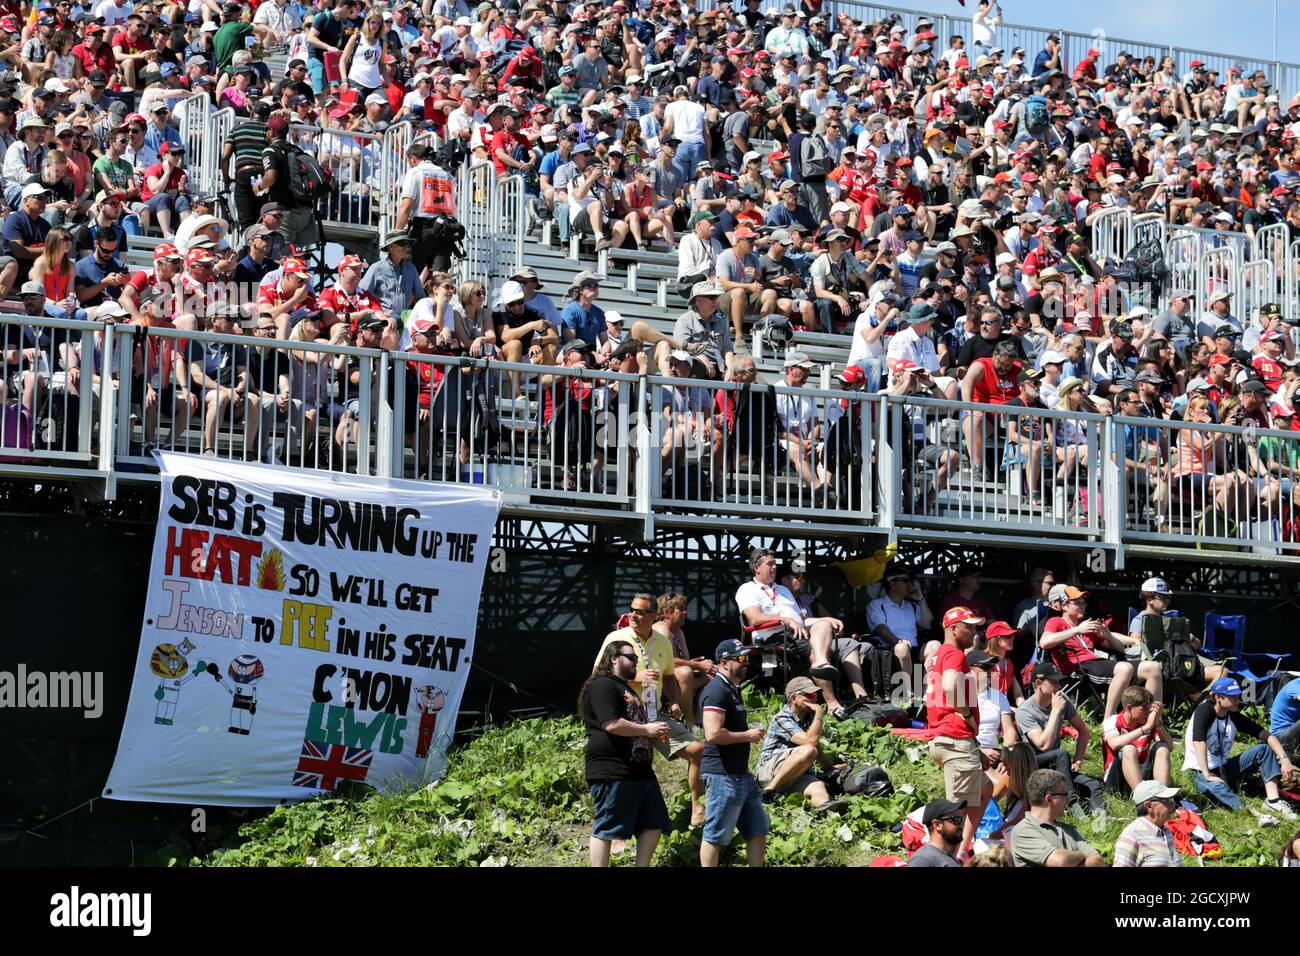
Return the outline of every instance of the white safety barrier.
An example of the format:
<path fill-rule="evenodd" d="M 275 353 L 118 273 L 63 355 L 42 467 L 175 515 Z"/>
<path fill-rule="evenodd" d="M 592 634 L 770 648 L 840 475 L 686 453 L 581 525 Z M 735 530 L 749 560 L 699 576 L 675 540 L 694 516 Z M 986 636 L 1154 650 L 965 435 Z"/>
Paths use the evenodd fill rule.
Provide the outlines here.
<path fill-rule="evenodd" d="M 477 280 L 490 290 L 492 285 L 494 252 L 500 233 L 500 220 L 499 195 L 496 184 L 495 168 L 491 162 L 475 162 L 462 168 L 458 174 L 456 198 L 458 217 L 466 232 L 464 243 L 465 257 L 458 265 L 460 281 Z"/>

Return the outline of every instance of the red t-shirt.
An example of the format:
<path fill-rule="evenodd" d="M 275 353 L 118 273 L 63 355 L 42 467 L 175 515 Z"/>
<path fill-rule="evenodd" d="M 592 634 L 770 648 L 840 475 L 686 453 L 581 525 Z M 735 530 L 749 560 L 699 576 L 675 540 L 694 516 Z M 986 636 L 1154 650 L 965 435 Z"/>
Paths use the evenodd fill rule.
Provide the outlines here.
<path fill-rule="evenodd" d="M 111 74 L 116 67 L 116 58 L 109 44 L 103 44 L 93 53 L 83 44 L 74 45 L 70 52 L 81 60 L 84 72 L 89 73 L 97 69 L 103 71 L 107 74 Z"/>
<path fill-rule="evenodd" d="M 973 385 L 972 396 L 974 403 L 991 404 L 1005 404 L 1019 395 L 1019 389 L 1016 380 L 1022 369 L 1020 362 L 1013 362 L 1008 372 L 1001 376 L 997 373 L 992 356 L 976 359 L 976 363 L 984 366 L 983 376 Z"/>
<path fill-rule="evenodd" d="M 125 55 L 131 55 L 146 52 L 153 48 L 153 44 L 145 35 L 133 41 L 125 31 L 121 31 L 112 38 L 111 45 Z"/>
<path fill-rule="evenodd" d="M 1063 643 L 1051 649 L 1050 654 L 1053 662 L 1064 677 L 1073 674 L 1082 663 L 1097 659 L 1093 651 L 1093 644 L 1090 637 L 1085 635 L 1076 635 L 1069 638 Z M 1043 635 L 1054 634 L 1069 630 L 1074 626 L 1066 622 L 1064 616 L 1057 616 L 1048 620 L 1043 628 Z"/>
<path fill-rule="evenodd" d="M 163 170 L 162 162 L 147 167 L 145 171 L 146 177 L 141 187 L 141 200 L 146 202 L 157 194 L 148 188 L 148 177 L 160 177 Z M 167 181 L 165 191 L 179 189 L 180 184 L 186 173 L 182 167 L 177 167 L 170 175 Z"/>
<path fill-rule="evenodd" d="M 964 652 L 956 646 L 945 643 L 935 656 L 933 666 L 934 677 L 927 708 L 928 726 L 935 736 L 945 736 L 956 739 L 972 738 L 976 736 L 967 717 L 956 710 L 943 693 L 944 673 L 954 669 L 964 676 L 959 683 L 958 698 L 976 704 L 976 693 Z M 966 684 L 963 690 L 962 680 Z"/>
<path fill-rule="evenodd" d="M 256 301 L 258 305 L 273 308 L 285 302 L 293 294 L 284 291 L 278 282 L 265 284 L 259 287 Z M 298 308 L 317 309 L 317 301 L 315 296 L 309 292 L 304 300 L 300 304 Z"/>
<path fill-rule="evenodd" d="M 343 312 L 352 313 L 365 310 L 372 310 L 382 316 L 386 316 L 381 303 L 370 293 L 362 291 L 359 287 L 355 294 L 350 295 L 336 285 L 326 289 L 319 295 L 319 308 L 332 310 L 337 316 L 341 316 Z"/>
<path fill-rule="evenodd" d="M 1108 770 L 1117 755 L 1106 742 L 1106 737 L 1111 733 L 1127 734 L 1141 725 L 1131 726 L 1126 723 L 1122 709 L 1106 721 L 1103 726 L 1103 748 L 1104 770 Z M 1141 735 L 1129 745 L 1136 747 L 1139 763 L 1144 763 L 1155 737 L 1155 732 Z"/>
<path fill-rule="evenodd" d="M 1278 362 L 1264 355 L 1258 355 L 1252 360 L 1252 364 L 1270 390 L 1276 392 L 1280 390 L 1282 382 L 1282 367 Z"/>
<path fill-rule="evenodd" d="M 496 151 L 500 149 L 508 155 L 512 153 L 516 145 L 521 143 L 521 139 L 514 133 L 501 129 L 492 135 L 489 145 L 489 151 L 498 175 L 505 175 L 507 171 L 505 165 L 496 155 Z"/>

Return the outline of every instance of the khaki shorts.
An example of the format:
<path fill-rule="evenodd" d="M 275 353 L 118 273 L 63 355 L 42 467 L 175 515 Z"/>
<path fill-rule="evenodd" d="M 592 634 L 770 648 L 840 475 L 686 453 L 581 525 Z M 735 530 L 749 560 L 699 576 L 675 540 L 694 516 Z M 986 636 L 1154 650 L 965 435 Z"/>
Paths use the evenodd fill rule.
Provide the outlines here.
<path fill-rule="evenodd" d="M 690 731 L 685 724 L 678 720 L 667 718 L 663 721 L 668 725 L 668 741 L 656 739 L 654 743 L 655 749 L 666 759 L 673 759 L 680 755 L 683 750 L 690 745 L 697 742 L 696 738 Z"/>
<path fill-rule="evenodd" d="M 984 780 L 984 776 L 978 741 L 974 738 L 955 739 L 947 736 L 940 736 L 932 739 L 929 744 L 929 754 L 936 762 L 941 764 L 944 774 L 947 799 L 954 801 L 965 800 L 969 806 L 979 806 Z"/>
<path fill-rule="evenodd" d="M 761 314 L 762 304 L 762 294 L 749 292 L 743 289 L 731 289 L 726 295 L 728 303 L 734 303 L 736 297 L 743 297 L 745 312 L 745 316 L 753 316 Z M 730 310 L 733 306 L 729 304 L 726 314 L 730 317 Z"/>
<path fill-rule="evenodd" d="M 787 758 L 793 753 L 793 749 L 787 749 L 779 752 L 769 760 L 760 763 L 756 768 L 755 775 L 760 786 L 766 788 L 772 779 L 776 777 Z M 818 777 L 810 772 L 806 772 L 797 778 L 782 786 L 778 792 L 785 793 L 790 792 L 802 794 L 809 785 L 818 782 Z"/>

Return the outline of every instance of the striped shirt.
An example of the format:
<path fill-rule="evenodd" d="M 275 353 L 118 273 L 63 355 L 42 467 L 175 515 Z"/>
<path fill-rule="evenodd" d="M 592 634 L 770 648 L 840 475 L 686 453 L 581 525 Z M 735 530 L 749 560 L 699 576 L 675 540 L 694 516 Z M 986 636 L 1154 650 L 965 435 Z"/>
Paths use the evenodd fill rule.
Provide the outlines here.
<path fill-rule="evenodd" d="M 261 156 L 267 145 L 267 129 L 266 124 L 252 120 L 244 120 L 234 126 L 225 141 L 233 147 L 233 162 L 232 169 L 239 170 L 247 167 L 260 173 L 262 167 Z"/>
<path fill-rule="evenodd" d="M 1114 847 L 1113 867 L 1181 867 L 1181 859 L 1175 848 L 1173 837 L 1168 829 L 1155 823 L 1146 817 L 1138 817 L 1123 830 Z"/>

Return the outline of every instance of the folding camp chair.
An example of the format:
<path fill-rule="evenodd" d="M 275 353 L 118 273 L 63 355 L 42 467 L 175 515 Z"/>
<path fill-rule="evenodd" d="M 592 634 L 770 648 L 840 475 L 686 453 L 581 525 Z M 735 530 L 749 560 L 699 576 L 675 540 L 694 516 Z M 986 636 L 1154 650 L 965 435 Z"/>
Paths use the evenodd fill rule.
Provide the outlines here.
<path fill-rule="evenodd" d="M 1244 652 L 1244 645 L 1247 620 L 1246 615 L 1225 615 L 1207 611 L 1204 619 L 1203 654 L 1225 662 L 1233 674 L 1264 689 L 1261 699 L 1269 697 L 1273 682 L 1281 674 L 1281 662 L 1288 657 L 1288 653 Z M 1252 671 L 1252 660 L 1272 661 L 1272 668 L 1262 676 Z"/>

